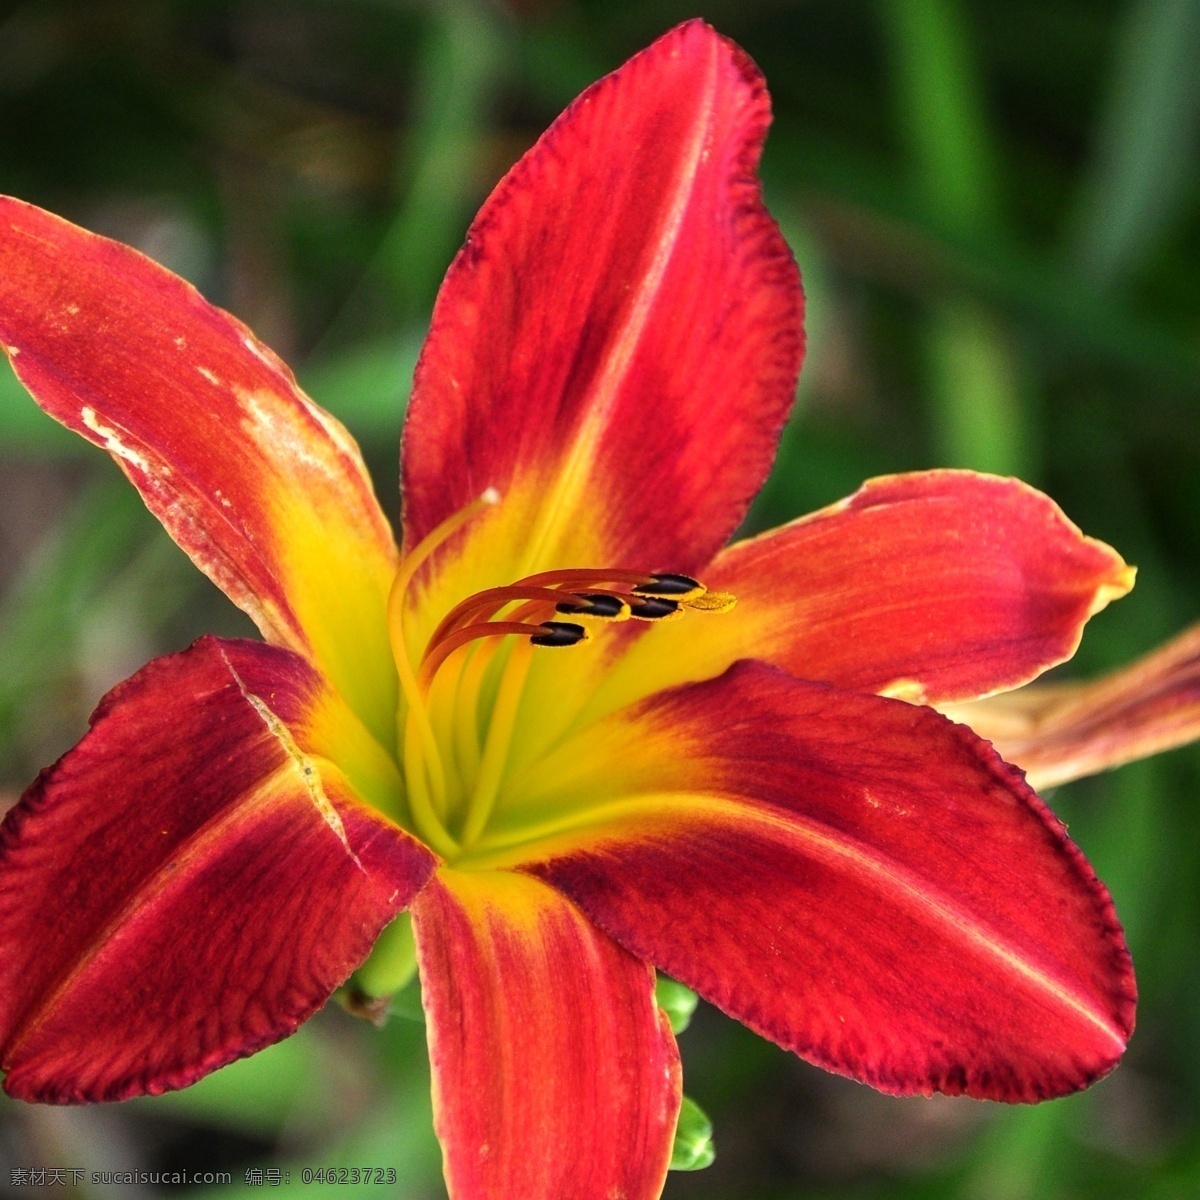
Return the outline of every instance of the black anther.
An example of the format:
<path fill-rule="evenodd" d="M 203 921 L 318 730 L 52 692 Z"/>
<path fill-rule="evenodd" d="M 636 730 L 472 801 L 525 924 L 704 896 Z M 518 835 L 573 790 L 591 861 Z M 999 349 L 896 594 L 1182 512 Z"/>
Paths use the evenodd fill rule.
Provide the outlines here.
<path fill-rule="evenodd" d="M 573 623 L 553 621 L 542 622 L 540 628 L 545 632 L 530 636 L 530 642 L 535 646 L 563 647 L 576 645 L 588 636 L 584 627 Z"/>
<path fill-rule="evenodd" d="M 683 574 L 664 573 L 651 575 L 651 582 L 634 585 L 632 591 L 641 595 L 656 596 L 673 596 L 686 595 L 702 589 L 702 585 L 696 580 Z"/>
<path fill-rule="evenodd" d="M 679 610 L 678 602 L 664 598 L 648 597 L 646 600 L 630 605 L 630 613 L 632 617 L 648 620 L 658 620 L 669 616 Z"/>
<path fill-rule="evenodd" d="M 575 597 L 576 602 L 563 602 L 556 605 L 556 611 L 560 613 L 589 615 L 605 618 L 619 617 L 625 607 L 625 603 L 620 597 L 605 593 L 578 593 Z"/>

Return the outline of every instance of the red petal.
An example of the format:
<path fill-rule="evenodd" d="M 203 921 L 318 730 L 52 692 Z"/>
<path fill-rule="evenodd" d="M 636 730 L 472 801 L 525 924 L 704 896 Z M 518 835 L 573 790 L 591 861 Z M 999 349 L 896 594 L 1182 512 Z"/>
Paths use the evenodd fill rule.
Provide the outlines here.
<path fill-rule="evenodd" d="M 194 288 L 129 248 L 99 237 L 20 201 L 0 197 L 0 340 L 18 376 L 47 413 L 109 452 L 171 534 L 207 575 L 253 618 L 268 639 L 312 658 L 360 714 L 383 733 L 394 719 L 396 686 L 386 634 L 386 598 L 395 566 L 395 547 L 356 446 L 345 430 L 300 392 L 289 370 L 240 323 L 204 301 Z"/>
<path fill-rule="evenodd" d="M 655 1006 L 653 972 L 596 930 L 571 903 L 538 881 L 508 872 L 467 873 L 442 869 L 412 907 L 434 1079 L 435 1124 L 443 1147 L 446 1179 L 452 1199 L 571 1200 L 656 1200 L 667 1172 L 680 1096 L 678 1053 L 666 1019 Z"/>
<path fill-rule="evenodd" d="M 491 485 L 504 496 L 499 509 L 481 522 L 472 588 L 507 582 L 530 570 L 559 566 L 624 566 L 684 570 L 703 564 L 733 531 L 765 477 L 791 400 L 802 351 L 801 304 L 796 265 L 762 202 L 755 172 L 770 113 L 763 79 L 744 53 L 697 20 L 680 26 L 583 94 L 502 181 L 479 214 L 443 285 L 417 375 L 403 445 L 406 544 L 411 544 Z"/>
<path fill-rule="evenodd" d="M 874 479 L 845 501 L 764 536 L 729 547 L 712 566 L 712 586 L 737 593 L 755 644 L 744 651 L 807 678 L 863 690 L 893 689 L 904 698 L 936 703 L 1016 687 L 1074 654 L 1087 619 L 1131 587 L 1133 572 L 1109 546 L 1083 535 L 1050 498 L 1018 481 L 959 471 L 935 471 Z"/>
<path fill-rule="evenodd" d="M 801 682 L 763 664 L 742 663 L 717 680 L 662 694 L 571 741 L 525 781 L 527 799 L 564 794 L 601 805 L 555 835 L 492 857 L 492 864 L 518 864 L 560 888 L 619 943 L 679 979 L 741 1021 L 818 1064 L 894 1092 L 944 1091 L 1012 1101 L 1041 1099 L 1081 1088 L 1113 1067 L 1132 1031 L 1135 995 L 1131 965 L 1109 896 L 1060 825 L 1009 766 L 972 733 L 926 708 Z"/>
<path fill-rule="evenodd" d="M 321 683 L 305 663 L 285 650 L 206 638 L 186 652 L 153 662 L 104 698 L 83 741 L 37 780 L 0 830 L 0 1054 L 10 1095 L 49 1102 L 112 1100 L 179 1087 L 293 1032 L 365 958 L 381 928 L 405 907 L 435 867 L 431 853 L 358 801 L 337 768 L 307 755 L 293 738 L 321 699 Z"/>
<path fill-rule="evenodd" d="M 741 657 L 772 662 L 801 678 L 938 705 L 1018 686 L 1074 654 L 1087 619 L 1131 587 L 1134 573 L 1109 546 L 1083 535 L 1050 498 L 1018 481 L 959 471 L 932 471 L 874 479 L 848 499 L 758 537 L 737 543 L 720 553 L 703 575 L 705 584 L 738 597 L 734 610 L 712 618 L 701 614 L 645 633 L 598 684 L 584 717 L 592 717 L 674 684 L 716 676 Z M 562 669 L 585 670 L 588 664 L 575 660 Z"/>

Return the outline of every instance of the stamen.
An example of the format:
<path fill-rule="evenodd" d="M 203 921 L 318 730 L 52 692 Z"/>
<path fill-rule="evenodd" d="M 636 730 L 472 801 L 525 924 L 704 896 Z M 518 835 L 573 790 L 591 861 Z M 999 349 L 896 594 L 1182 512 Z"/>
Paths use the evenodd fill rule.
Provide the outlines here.
<path fill-rule="evenodd" d="M 485 678 L 503 642 L 503 638 L 487 640 L 480 638 L 469 645 L 454 686 L 453 707 L 455 757 L 463 780 L 477 779 L 481 766 L 482 747 L 479 726 L 479 707 Z M 524 618 L 533 615 L 539 604 L 526 604 L 512 616 Z"/>
<path fill-rule="evenodd" d="M 564 647 L 573 646 L 590 638 L 584 626 L 572 623 L 553 621 L 542 622 L 540 627 L 543 633 L 532 636 L 530 640 L 533 645 L 547 647 Z"/>
<path fill-rule="evenodd" d="M 532 641 L 519 641 L 515 645 L 504 669 L 489 725 L 476 785 L 468 805 L 462 833 L 462 845 L 469 845 L 477 839 L 486 827 L 495 804 L 502 775 L 507 762 L 518 710 L 534 652 Z"/>
<path fill-rule="evenodd" d="M 468 648 L 455 683 L 453 701 L 454 749 L 460 775 L 463 780 L 475 780 L 480 766 L 481 742 L 479 730 L 479 704 L 485 676 L 499 643 L 476 642 Z"/>
<path fill-rule="evenodd" d="M 629 604 L 617 594 L 610 592 L 582 592 L 573 594 L 572 599 L 556 604 L 556 611 L 560 614 L 589 616 L 604 620 L 617 621 L 628 619 L 629 613 Z"/>
<path fill-rule="evenodd" d="M 706 590 L 700 582 L 688 576 L 674 573 L 659 573 L 651 576 L 650 581 L 637 584 L 631 589 L 636 593 L 649 596 L 669 597 L 680 600 L 702 595 Z"/>
<path fill-rule="evenodd" d="M 657 621 L 676 619 L 683 615 L 679 602 L 675 600 L 656 597 L 649 597 L 645 600 L 630 605 L 630 616 L 638 620 Z"/>
<path fill-rule="evenodd" d="M 571 646 L 587 640 L 590 636 L 582 625 L 551 621 L 535 624 L 515 620 L 486 622 L 462 627 L 449 634 L 428 652 L 421 665 L 417 680 L 422 697 L 427 696 L 434 677 L 441 666 L 454 651 L 471 641 L 482 638 L 521 635 L 527 636 L 534 646 Z"/>
<path fill-rule="evenodd" d="M 547 600 L 563 614 L 593 616 L 601 619 L 622 620 L 628 616 L 627 606 L 619 593 L 589 591 L 563 597 L 568 585 L 583 585 L 599 583 L 630 583 L 632 592 L 649 596 L 670 595 L 676 598 L 689 598 L 704 594 L 704 586 L 689 577 L 676 574 L 653 575 L 642 572 L 600 569 L 566 569 L 537 573 L 506 586 L 486 589 L 466 598 L 449 611 L 439 624 L 427 643 L 426 654 L 454 629 L 470 618 L 487 621 L 509 602 L 516 599 Z"/>
<path fill-rule="evenodd" d="M 509 602 L 520 599 L 543 602 L 547 605 L 556 605 L 565 598 L 562 591 L 546 587 L 531 585 L 526 580 L 517 584 L 487 589 L 474 594 L 451 609 L 439 624 L 426 645 L 425 655 L 466 618 L 488 620 Z"/>

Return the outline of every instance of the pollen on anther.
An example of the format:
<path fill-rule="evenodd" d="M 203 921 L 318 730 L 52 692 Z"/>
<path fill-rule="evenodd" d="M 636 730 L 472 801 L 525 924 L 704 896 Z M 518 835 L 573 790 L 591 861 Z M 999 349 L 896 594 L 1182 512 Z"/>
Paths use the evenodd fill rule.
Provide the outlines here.
<path fill-rule="evenodd" d="M 689 598 L 682 602 L 687 609 L 694 611 L 716 613 L 726 612 L 736 605 L 736 596 L 730 593 L 720 592 L 706 592 L 701 595 Z"/>

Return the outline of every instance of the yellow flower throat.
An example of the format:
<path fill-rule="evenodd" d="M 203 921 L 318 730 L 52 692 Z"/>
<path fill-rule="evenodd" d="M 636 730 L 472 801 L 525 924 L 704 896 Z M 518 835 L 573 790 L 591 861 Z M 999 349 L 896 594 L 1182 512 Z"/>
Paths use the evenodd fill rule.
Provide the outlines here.
<path fill-rule="evenodd" d="M 469 596 L 446 612 L 415 663 L 405 634 L 411 582 L 432 554 L 483 510 L 500 502 L 498 493 L 491 489 L 433 529 L 402 561 L 388 599 L 388 628 L 402 695 L 397 718 L 397 737 L 413 831 L 447 861 L 454 861 L 475 844 L 486 829 L 495 806 L 529 669 L 537 648 L 576 646 L 590 639 L 589 624 L 635 620 L 655 622 L 681 618 L 686 610 L 725 612 L 734 605 L 734 596 L 711 592 L 691 576 L 604 568 L 554 570 L 530 575 L 507 586 L 490 588 Z M 449 734 L 439 740 L 432 721 L 429 699 L 435 678 L 450 663 L 456 668 Z"/>

